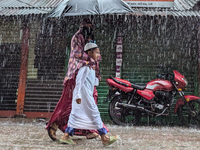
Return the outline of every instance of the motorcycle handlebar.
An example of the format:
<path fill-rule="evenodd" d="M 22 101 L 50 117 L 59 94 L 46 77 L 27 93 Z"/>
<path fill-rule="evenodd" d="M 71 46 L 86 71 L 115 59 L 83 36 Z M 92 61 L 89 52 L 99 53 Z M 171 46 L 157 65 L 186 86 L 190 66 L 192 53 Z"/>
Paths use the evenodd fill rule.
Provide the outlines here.
<path fill-rule="evenodd" d="M 159 64 L 157 66 L 158 69 L 163 69 L 163 65 Z"/>
<path fill-rule="evenodd" d="M 158 69 L 167 70 L 171 70 L 171 66 L 169 65 L 163 66 L 162 64 L 158 64 L 157 67 Z"/>
<path fill-rule="evenodd" d="M 173 75 L 170 65 L 168 65 L 164 66 L 160 64 L 156 66 L 158 67 L 157 68 L 162 70 L 162 73 L 158 74 L 157 77 L 160 78 L 169 80 L 173 80 Z"/>

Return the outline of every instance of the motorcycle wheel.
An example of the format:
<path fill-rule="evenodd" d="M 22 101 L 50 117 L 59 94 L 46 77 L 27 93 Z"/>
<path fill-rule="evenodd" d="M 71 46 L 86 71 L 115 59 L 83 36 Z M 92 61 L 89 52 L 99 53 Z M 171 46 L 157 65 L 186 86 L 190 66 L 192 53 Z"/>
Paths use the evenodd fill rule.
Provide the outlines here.
<path fill-rule="evenodd" d="M 139 120 L 140 122 L 141 116 L 141 112 L 136 110 L 133 110 L 129 108 L 121 107 L 117 107 L 117 103 L 123 103 L 127 104 L 127 99 L 122 99 L 124 98 L 120 99 L 119 97 L 115 97 L 109 104 L 109 115 L 111 119 L 115 124 L 123 126 L 128 126 L 126 125 L 132 126 L 138 124 Z"/>
<path fill-rule="evenodd" d="M 190 112 L 187 107 L 186 105 L 182 105 L 178 107 L 177 113 L 180 121 L 182 125 L 184 125 L 192 127 L 198 127 L 199 129 L 200 125 L 200 101 L 198 98 L 197 100 L 193 100 L 188 102 L 188 104 L 193 113 L 190 113 Z"/>

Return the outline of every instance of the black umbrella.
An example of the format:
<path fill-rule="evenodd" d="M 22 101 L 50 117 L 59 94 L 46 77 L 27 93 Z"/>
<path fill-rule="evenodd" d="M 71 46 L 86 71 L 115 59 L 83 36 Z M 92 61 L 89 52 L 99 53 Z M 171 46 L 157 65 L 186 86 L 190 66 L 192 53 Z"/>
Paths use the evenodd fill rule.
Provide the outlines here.
<path fill-rule="evenodd" d="M 133 11 L 129 5 L 125 2 L 122 0 L 64 0 L 56 7 L 51 11 L 49 16 L 52 17 L 71 16 L 90 15 L 94 15 L 111 14 L 117 14 L 128 13 L 133 12 Z"/>

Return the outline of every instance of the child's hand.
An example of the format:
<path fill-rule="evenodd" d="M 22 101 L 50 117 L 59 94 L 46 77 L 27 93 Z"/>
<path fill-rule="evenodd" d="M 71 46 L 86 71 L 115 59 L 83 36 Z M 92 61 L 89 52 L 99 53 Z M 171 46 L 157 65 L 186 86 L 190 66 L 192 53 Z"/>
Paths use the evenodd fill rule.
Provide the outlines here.
<path fill-rule="evenodd" d="M 76 100 L 77 104 L 81 104 L 81 99 L 78 99 Z"/>

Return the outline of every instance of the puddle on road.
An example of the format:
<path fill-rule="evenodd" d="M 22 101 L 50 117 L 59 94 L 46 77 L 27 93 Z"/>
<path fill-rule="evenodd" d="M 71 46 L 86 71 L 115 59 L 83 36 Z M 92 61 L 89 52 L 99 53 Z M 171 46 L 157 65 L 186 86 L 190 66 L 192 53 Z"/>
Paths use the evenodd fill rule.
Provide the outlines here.
<path fill-rule="evenodd" d="M 45 129 L 46 120 L 26 119 L 21 118 L 19 119 L 13 118 L 9 119 L 5 118 L 0 118 L 0 150 L 8 150 L 12 149 L 17 150 L 36 150 L 65 149 L 73 149 L 78 150 L 82 149 L 86 150 L 99 149 L 109 149 L 122 150 L 120 149 L 128 150 L 132 149 L 139 150 L 147 150 L 152 149 L 156 150 L 165 149 L 172 149 L 189 150 L 198 149 L 200 146 L 200 130 L 191 128 L 171 127 L 145 127 L 141 126 L 133 127 L 124 127 L 113 125 L 106 125 L 110 130 L 109 135 L 114 134 L 120 135 L 120 140 L 112 145 L 106 148 L 103 147 L 101 141 L 97 139 L 88 140 L 84 137 L 80 136 L 79 137 L 75 136 L 72 138 L 76 141 L 77 145 L 73 146 L 62 144 L 58 142 L 54 142 L 49 138 L 47 133 Z M 62 132 L 58 130 L 57 135 L 59 138 L 62 136 Z"/>

